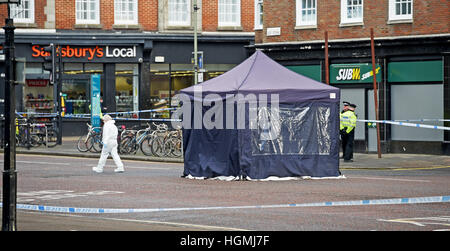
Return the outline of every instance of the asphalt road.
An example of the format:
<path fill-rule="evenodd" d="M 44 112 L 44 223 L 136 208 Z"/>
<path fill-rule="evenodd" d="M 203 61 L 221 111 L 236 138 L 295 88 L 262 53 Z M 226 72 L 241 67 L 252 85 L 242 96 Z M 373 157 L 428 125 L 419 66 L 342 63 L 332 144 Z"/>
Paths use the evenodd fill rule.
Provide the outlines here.
<path fill-rule="evenodd" d="M 450 196 L 450 166 L 432 166 L 425 168 L 342 168 L 345 179 L 304 180 L 288 181 L 267 181 L 263 182 L 245 181 L 191 180 L 182 177 L 183 164 L 136 161 L 124 160 L 126 173 L 117 174 L 113 172 L 114 162 L 109 158 L 103 174 L 92 173 L 91 168 L 97 163 L 97 159 L 34 155 L 17 155 L 18 187 L 18 204 L 77 208 L 102 209 L 148 209 L 146 212 L 96 213 L 63 213 L 49 212 L 43 209 L 39 211 L 18 210 L 17 229 L 25 231 L 44 231 L 49 230 L 76 231 L 109 230 L 140 231 L 239 231 L 243 230 L 266 231 L 414 231 L 435 231 L 450 230 L 450 203 L 406 203 L 374 205 L 370 204 L 344 205 L 309 206 L 305 203 L 365 201 L 370 202 L 382 199 Z"/>

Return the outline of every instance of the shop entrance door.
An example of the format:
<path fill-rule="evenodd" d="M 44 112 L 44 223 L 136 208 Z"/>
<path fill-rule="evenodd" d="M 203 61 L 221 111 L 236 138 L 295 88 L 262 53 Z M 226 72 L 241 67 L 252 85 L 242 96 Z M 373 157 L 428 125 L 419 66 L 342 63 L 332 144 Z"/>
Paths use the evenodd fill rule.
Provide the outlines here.
<path fill-rule="evenodd" d="M 86 74 L 78 74 L 76 75 L 64 74 L 62 78 L 62 95 L 65 101 L 66 113 L 68 115 L 90 114 L 90 108 L 89 110 L 90 100 L 90 75 Z"/>

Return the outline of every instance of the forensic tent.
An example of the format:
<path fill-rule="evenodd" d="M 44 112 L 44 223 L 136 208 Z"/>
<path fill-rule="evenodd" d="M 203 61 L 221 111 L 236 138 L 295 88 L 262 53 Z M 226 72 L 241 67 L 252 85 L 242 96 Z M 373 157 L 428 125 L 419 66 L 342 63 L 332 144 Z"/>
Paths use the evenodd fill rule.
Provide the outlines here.
<path fill-rule="evenodd" d="M 284 178 L 289 177 L 339 177 L 339 110 L 340 90 L 298 74 L 275 62 L 262 52 L 258 51 L 239 65 L 224 74 L 200 84 L 181 90 L 179 96 L 183 121 L 184 176 L 199 178 L 230 177 L 246 178 L 253 180 L 262 180 L 274 177 Z"/>

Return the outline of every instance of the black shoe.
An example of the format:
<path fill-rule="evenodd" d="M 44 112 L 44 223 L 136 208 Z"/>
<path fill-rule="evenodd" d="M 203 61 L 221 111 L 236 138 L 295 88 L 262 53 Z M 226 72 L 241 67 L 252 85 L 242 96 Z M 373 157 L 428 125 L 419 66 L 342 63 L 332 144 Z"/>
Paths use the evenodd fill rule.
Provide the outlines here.
<path fill-rule="evenodd" d="M 351 160 L 345 160 L 344 158 L 344 162 L 353 162 L 353 160 L 349 159 Z"/>

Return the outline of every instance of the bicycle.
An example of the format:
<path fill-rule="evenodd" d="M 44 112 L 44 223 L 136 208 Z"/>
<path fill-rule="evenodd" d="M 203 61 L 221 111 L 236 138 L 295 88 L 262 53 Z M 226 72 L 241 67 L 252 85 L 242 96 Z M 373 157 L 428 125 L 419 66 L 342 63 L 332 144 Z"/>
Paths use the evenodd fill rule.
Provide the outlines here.
<path fill-rule="evenodd" d="M 148 127 L 137 131 L 133 134 L 125 137 L 121 140 L 121 151 L 125 153 L 132 153 L 136 154 L 139 149 L 147 156 L 151 155 L 151 150 L 150 145 L 145 143 L 150 134 L 151 128 L 150 124 L 147 123 Z"/>
<path fill-rule="evenodd" d="M 97 128 L 87 123 L 88 129 L 88 133 L 85 135 L 80 136 L 80 137 L 77 142 L 77 149 L 81 152 L 89 152 L 87 151 L 96 152 L 101 152 L 102 147 L 101 140 L 101 128 Z"/>
<path fill-rule="evenodd" d="M 165 138 L 167 134 L 168 130 L 168 126 L 166 124 L 162 124 L 158 125 L 153 122 L 153 126 L 154 124 L 156 128 L 152 133 L 148 140 L 148 143 L 151 147 L 151 151 L 155 156 L 159 157 L 163 157 L 166 155 L 165 150 Z"/>
<path fill-rule="evenodd" d="M 172 131 L 167 134 L 164 144 L 164 147 L 165 155 L 171 157 L 181 157 L 182 153 L 182 133 L 180 129 L 176 129 L 175 131 Z"/>

